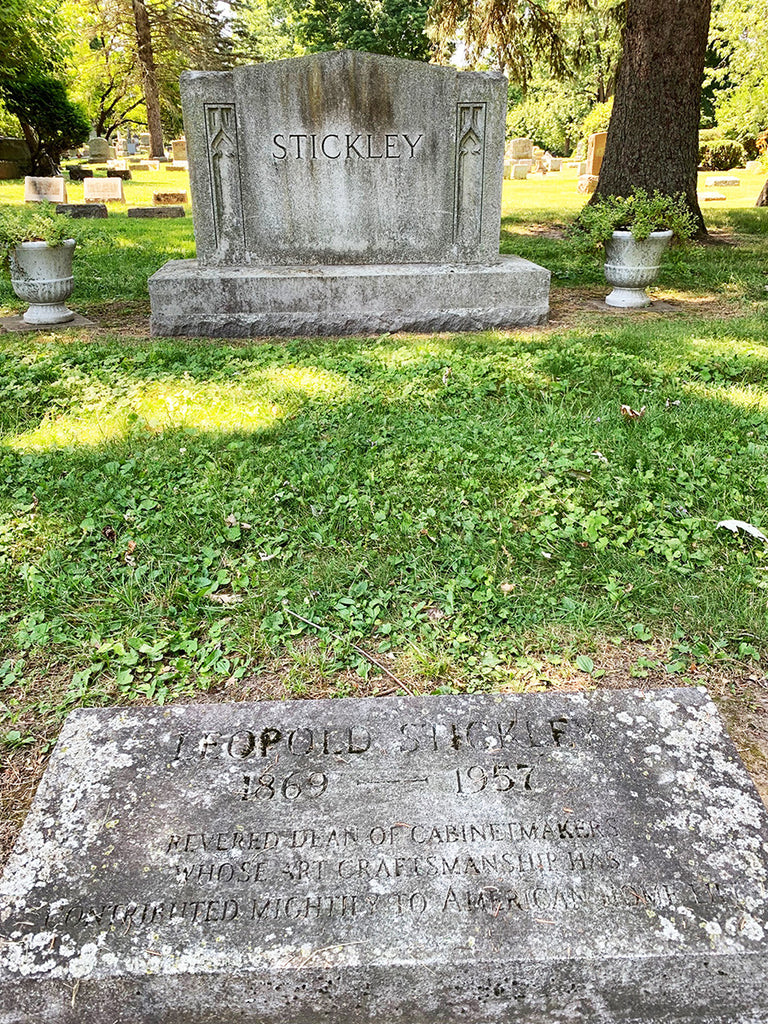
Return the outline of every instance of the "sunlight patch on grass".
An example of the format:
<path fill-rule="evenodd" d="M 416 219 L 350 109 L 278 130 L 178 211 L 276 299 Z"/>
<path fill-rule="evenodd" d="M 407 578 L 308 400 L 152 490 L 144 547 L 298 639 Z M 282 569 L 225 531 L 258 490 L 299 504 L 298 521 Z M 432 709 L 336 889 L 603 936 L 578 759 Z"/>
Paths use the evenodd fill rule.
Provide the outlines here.
<path fill-rule="evenodd" d="M 262 381 L 268 383 L 272 390 L 283 395 L 295 395 L 307 399 L 338 399 L 351 397 L 353 389 L 348 379 L 344 375 L 319 368 L 302 366 L 270 367 L 251 378 L 256 385 Z"/>
<path fill-rule="evenodd" d="M 144 432 L 155 434 L 182 429 L 213 433 L 252 432 L 267 429 L 294 413 L 309 399 L 339 400 L 350 397 L 351 387 L 345 377 L 325 370 L 305 367 L 274 367 L 258 373 L 245 384 L 233 385 L 209 381 L 200 384 L 189 377 L 166 379 L 148 383 L 137 383 L 122 393 L 100 390 L 97 400 L 56 415 L 47 415 L 35 429 L 10 436 L 4 443 L 13 450 L 26 451 L 85 446 L 92 447 Z"/>
<path fill-rule="evenodd" d="M 698 384 L 691 384 L 686 387 L 687 391 L 703 401 L 709 401 L 716 400 L 723 403 L 733 405 L 745 412 L 751 414 L 764 413 L 768 411 L 768 396 L 763 389 L 758 387 L 740 386 L 733 384 L 709 386 Z"/>

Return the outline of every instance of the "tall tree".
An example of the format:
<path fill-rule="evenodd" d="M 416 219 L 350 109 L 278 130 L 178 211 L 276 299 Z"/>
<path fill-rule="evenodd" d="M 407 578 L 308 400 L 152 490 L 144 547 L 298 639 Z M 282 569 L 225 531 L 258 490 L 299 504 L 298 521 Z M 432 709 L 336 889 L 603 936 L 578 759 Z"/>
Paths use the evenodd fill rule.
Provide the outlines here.
<path fill-rule="evenodd" d="M 545 0 L 432 0 L 429 16 L 430 31 L 436 42 L 441 57 L 446 58 L 456 38 L 462 38 L 468 63 L 472 65 L 490 60 L 507 73 L 512 81 L 526 89 L 537 62 L 544 62 L 559 77 L 568 71 L 565 43 L 561 20 L 562 5 Z"/>
<path fill-rule="evenodd" d="M 136 49 L 139 65 L 141 69 L 144 98 L 147 117 L 148 130 L 150 135 L 150 157 L 165 157 L 160 110 L 159 86 L 149 16 L 144 0 L 131 0 L 136 33 Z"/>
<path fill-rule="evenodd" d="M 216 0 L 64 0 L 64 11 L 74 42 L 74 59 L 70 69 L 76 93 L 85 104 L 96 128 L 107 134 L 128 123 L 149 125 L 154 156 L 163 155 L 162 138 L 180 132 L 182 124 L 179 95 L 179 74 L 186 69 L 221 69 L 229 65 L 232 46 L 221 4 Z"/>
<path fill-rule="evenodd" d="M 702 235 L 707 233 L 696 195 L 701 90 L 710 16 L 710 0 L 627 0 L 627 16 L 622 55 L 617 75 L 614 104 L 599 181 L 593 198 L 608 195 L 624 195 L 638 187 L 667 194 L 684 194 Z"/>
<path fill-rule="evenodd" d="M 425 31 L 429 0 L 351 0 L 310 0 L 297 7 L 296 20 L 298 40 L 311 52 L 345 48 L 385 54 L 426 61 L 430 57 L 431 43 Z"/>

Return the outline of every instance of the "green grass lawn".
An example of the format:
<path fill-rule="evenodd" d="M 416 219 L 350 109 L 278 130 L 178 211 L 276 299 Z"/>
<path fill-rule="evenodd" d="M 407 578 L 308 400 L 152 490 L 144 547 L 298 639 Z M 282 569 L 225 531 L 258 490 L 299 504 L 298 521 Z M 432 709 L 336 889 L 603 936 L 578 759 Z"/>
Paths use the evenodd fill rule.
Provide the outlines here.
<path fill-rule="evenodd" d="M 746 181 L 719 209 L 705 209 L 716 243 L 672 252 L 655 293 L 668 312 L 612 313 L 600 308 L 602 270 L 559 236 L 583 203 L 573 179 L 505 182 L 502 249 L 534 259 L 553 271 L 553 320 L 549 327 L 477 334 L 251 342 L 147 339 L 146 277 L 168 259 L 193 255 L 192 221 L 134 221 L 119 213 L 89 225 L 76 257 L 75 307 L 107 324 L 94 333 L 0 335 L 0 702 L 0 738 L 19 759 L 43 748 L 65 712 L 82 703 L 188 698 L 207 689 L 221 697 L 374 692 L 399 687 L 428 691 L 541 687 L 567 680 L 602 686 L 616 667 L 632 680 L 701 681 L 699 665 L 758 679 L 768 651 L 768 545 L 716 525 L 737 518 L 768 532 L 768 213 L 751 207 L 762 181 Z M 162 172 L 126 184 L 130 204 L 160 184 L 186 184 L 186 176 Z M 19 201 L 19 183 L 0 183 L 0 201 Z M 5 312 L 21 308 L 2 281 L 0 303 Z M 621 415 L 621 404 L 646 412 L 635 421 Z M 360 647 L 387 667 L 386 676 L 361 655 Z"/>

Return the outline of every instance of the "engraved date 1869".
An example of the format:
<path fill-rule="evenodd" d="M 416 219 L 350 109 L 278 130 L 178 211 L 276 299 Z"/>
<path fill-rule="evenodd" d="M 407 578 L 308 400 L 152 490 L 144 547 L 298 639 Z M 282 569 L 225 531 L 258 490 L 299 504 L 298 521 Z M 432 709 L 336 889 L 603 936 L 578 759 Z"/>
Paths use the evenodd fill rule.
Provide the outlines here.
<path fill-rule="evenodd" d="M 266 769 L 258 774 L 243 775 L 242 800 L 270 800 L 274 799 L 292 801 L 303 799 L 316 799 L 324 793 L 328 786 L 328 775 L 322 771 L 300 772 L 292 772 L 280 777 Z"/>

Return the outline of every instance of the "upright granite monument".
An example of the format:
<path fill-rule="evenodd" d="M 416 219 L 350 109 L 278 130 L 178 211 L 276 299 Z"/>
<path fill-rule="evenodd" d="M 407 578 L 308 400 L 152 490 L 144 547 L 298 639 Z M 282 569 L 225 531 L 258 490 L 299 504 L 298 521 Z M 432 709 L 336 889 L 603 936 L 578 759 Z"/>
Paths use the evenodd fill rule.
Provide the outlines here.
<path fill-rule="evenodd" d="M 332 334 L 405 329 L 424 330 L 478 329 L 544 322 L 548 314 L 549 271 L 517 257 L 498 255 L 507 85 L 501 74 L 463 72 L 380 55 L 342 50 L 221 72 L 186 72 L 181 83 L 198 259 L 169 262 L 149 280 L 153 333 L 187 335 Z"/>
<path fill-rule="evenodd" d="M 502 1024 L 764 1024 L 768 1019 L 768 817 L 706 692 L 686 689 L 585 694 L 481 695 L 80 710 L 70 714 L 0 886 L 0 1024 Z"/>

